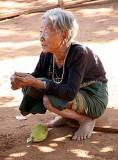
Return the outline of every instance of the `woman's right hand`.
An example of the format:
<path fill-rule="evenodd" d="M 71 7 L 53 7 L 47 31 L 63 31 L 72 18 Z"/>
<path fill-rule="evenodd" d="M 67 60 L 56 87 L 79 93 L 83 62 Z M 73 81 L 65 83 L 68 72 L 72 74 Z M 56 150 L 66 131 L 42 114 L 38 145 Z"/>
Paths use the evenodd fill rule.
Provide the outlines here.
<path fill-rule="evenodd" d="M 17 79 L 19 77 L 25 77 L 27 74 L 26 73 L 16 72 L 12 74 L 10 78 L 11 82 L 11 89 L 15 90 L 19 89 L 23 87 L 23 84 L 21 83 L 22 82 Z"/>

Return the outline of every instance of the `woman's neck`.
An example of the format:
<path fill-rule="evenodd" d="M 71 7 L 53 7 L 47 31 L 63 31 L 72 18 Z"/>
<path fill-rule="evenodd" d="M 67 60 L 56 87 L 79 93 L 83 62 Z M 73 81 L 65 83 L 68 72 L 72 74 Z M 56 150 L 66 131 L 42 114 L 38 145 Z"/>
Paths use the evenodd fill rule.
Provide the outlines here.
<path fill-rule="evenodd" d="M 60 61 L 60 62 L 64 61 L 65 57 L 67 53 L 68 47 L 69 49 L 70 44 L 68 44 L 62 47 L 54 53 L 54 58 L 55 56 L 56 61 Z"/>
<path fill-rule="evenodd" d="M 63 61 L 65 58 L 67 48 L 63 48 L 65 49 L 61 49 L 54 53 L 54 55 L 55 59 L 59 61 Z"/>
<path fill-rule="evenodd" d="M 61 68 L 61 67 L 63 64 L 65 60 L 68 53 L 67 53 L 69 49 L 70 46 L 63 46 L 65 47 L 59 50 L 59 51 L 54 54 L 54 58 L 56 63 L 59 68 Z"/>

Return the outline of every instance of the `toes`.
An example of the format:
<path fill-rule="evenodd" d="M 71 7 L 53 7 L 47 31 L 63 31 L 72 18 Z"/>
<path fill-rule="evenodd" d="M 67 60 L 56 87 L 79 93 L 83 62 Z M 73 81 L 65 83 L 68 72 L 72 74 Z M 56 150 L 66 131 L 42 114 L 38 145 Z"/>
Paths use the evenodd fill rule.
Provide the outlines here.
<path fill-rule="evenodd" d="M 84 135 L 83 138 L 85 141 L 87 139 L 87 135 Z"/>
<path fill-rule="evenodd" d="M 77 136 L 78 135 L 74 135 L 72 139 L 72 140 L 76 140 L 80 141 L 81 140 L 85 140 L 89 138 L 90 138 L 91 135 L 83 135 L 85 136 L 81 135 Z"/>
<path fill-rule="evenodd" d="M 86 135 L 85 137 L 81 135 L 77 136 L 78 135 L 74 135 L 72 139 L 73 140 L 78 140 L 78 141 L 86 139 Z"/>
<path fill-rule="evenodd" d="M 72 140 L 76 140 L 80 141 L 81 140 L 85 140 L 89 138 L 91 138 L 89 137 L 93 134 L 91 133 L 86 132 L 84 133 L 79 130 L 74 134 L 74 137 L 73 135 Z"/>
<path fill-rule="evenodd" d="M 90 132 L 89 134 L 85 137 L 90 138 L 91 134 Z"/>
<path fill-rule="evenodd" d="M 83 139 L 80 133 L 76 132 L 73 137 L 72 140 L 78 140 L 79 141 Z"/>
<path fill-rule="evenodd" d="M 75 134 L 72 138 L 72 140 L 77 140 L 78 136 L 76 135 Z"/>
<path fill-rule="evenodd" d="M 82 136 L 80 136 L 78 140 L 84 140 L 84 137 Z"/>
<path fill-rule="evenodd" d="M 72 139 L 75 140 L 79 140 L 77 141 L 84 140 L 90 138 L 91 135 L 95 124 L 95 121 L 93 121 L 87 122 L 89 121 L 86 122 L 82 124 L 80 124 L 80 126 L 78 130 L 74 135 Z"/>
<path fill-rule="evenodd" d="M 82 140 L 80 136 L 76 139 L 79 141 Z"/>
<path fill-rule="evenodd" d="M 79 135 L 81 136 L 78 136 L 77 140 L 80 141 L 81 140 L 85 140 L 86 138 L 87 137 L 83 135 Z"/>

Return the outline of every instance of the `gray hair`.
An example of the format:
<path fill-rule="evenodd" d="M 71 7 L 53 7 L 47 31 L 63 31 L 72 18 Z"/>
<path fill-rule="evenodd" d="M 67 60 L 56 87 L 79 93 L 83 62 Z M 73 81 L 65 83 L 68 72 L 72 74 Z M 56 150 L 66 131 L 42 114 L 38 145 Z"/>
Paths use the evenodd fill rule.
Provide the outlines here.
<path fill-rule="evenodd" d="M 70 13 L 60 8 L 53 8 L 55 9 L 51 9 L 47 11 L 46 12 L 43 16 L 42 18 L 48 18 L 50 19 L 53 26 L 57 32 L 66 32 L 66 30 L 69 34 L 68 40 L 71 41 L 72 41 L 76 38 L 78 29 L 79 29 L 79 27 L 76 20 L 74 18 Z"/>

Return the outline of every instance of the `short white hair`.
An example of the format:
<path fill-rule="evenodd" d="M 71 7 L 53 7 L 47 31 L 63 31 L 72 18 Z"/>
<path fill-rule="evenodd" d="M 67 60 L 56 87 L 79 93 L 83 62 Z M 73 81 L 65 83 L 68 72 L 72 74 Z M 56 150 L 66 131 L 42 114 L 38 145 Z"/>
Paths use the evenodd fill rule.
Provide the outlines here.
<path fill-rule="evenodd" d="M 48 18 L 50 19 L 53 26 L 57 32 L 68 32 L 69 34 L 68 40 L 71 41 L 72 41 L 76 38 L 79 27 L 76 20 L 75 19 L 70 13 L 60 8 L 56 8 L 48 10 L 47 10 L 43 16 L 41 17 L 44 18 Z"/>

